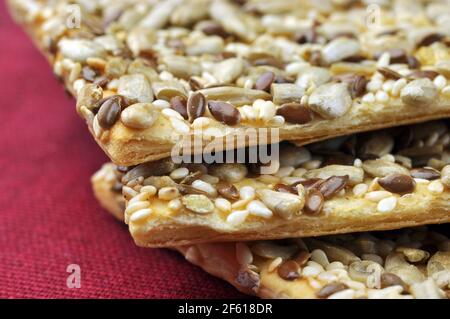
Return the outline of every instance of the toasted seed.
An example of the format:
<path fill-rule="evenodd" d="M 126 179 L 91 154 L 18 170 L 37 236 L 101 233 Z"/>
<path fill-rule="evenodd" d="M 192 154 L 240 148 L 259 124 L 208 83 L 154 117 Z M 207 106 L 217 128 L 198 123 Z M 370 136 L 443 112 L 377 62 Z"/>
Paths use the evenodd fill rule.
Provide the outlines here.
<path fill-rule="evenodd" d="M 185 97 L 181 96 L 175 96 L 170 99 L 170 104 L 171 108 L 178 112 L 184 119 L 188 119 L 187 106 L 187 102 Z"/>
<path fill-rule="evenodd" d="M 437 251 L 428 261 L 427 266 L 427 270 L 428 276 L 430 276 L 438 272 L 443 271 L 450 271 L 450 251 Z"/>
<path fill-rule="evenodd" d="M 122 76 L 119 81 L 119 86 L 117 90 L 118 94 L 122 95 L 132 100 L 139 102 L 152 102 L 154 98 L 152 87 L 146 77 L 142 74 L 131 74 Z"/>
<path fill-rule="evenodd" d="M 186 195 L 181 198 L 183 205 L 188 209 L 196 213 L 203 214 L 205 214 L 210 213 L 214 211 L 214 205 L 212 201 L 207 197 L 204 195 L 196 194 L 192 194 L 190 195 Z"/>
<path fill-rule="evenodd" d="M 416 184 L 413 178 L 408 175 L 400 174 L 391 174 L 379 179 L 378 180 L 378 184 L 388 191 L 394 193 L 402 194 L 406 193 L 410 193 L 414 191 L 415 185 Z"/>
<path fill-rule="evenodd" d="M 398 276 L 392 273 L 386 272 L 381 275 L 381 279 L 380 284 L 381 284 L 381 288 L 384 288 L 397 285 L 402 286 L 402 287 L 405 292 L 408 288 L 407 284 Z"/>
<path fill-rule="evenodd" d="M 271 87 L 270 92 L 273 98 L 273 103 L 277 105 L 282 105 L 280 104 L 295 102 L 300 103 L 301 99 L 305 94 L 305 88 L 296 84 L 290 83 L 272 83 Z"/>
<path fill-rule="evenodd" d="M 386 52 L 389 53 L 391 63 L 406 63 L 407 53 L 404 49 L 398 48 L 394 48 L 386 51 L 378 52 L 378 53 L 374 55 L 374 59 L 378 60 L 381 56 L 382 54 Z"/>
<path fill-rule="evenodd" d="M 317 169 L 313 169 L 306 172 L 303 176 L 305 178 L 316 178 L 327 179 L 333 176 L 343 176 L 347 175 L 349 177 L 348 184 L 350 185 L 354 185 L 362 183 L 364 176 L 364 172 L 361 168 L 353 166 L 343 165 L 338 165 L 334 164 L 332 165 L 328 165 Z"/>
<path fill-rule="evenodd" d="M 400 174 L 409 175 L 409 170 L 404 167 L 400 165 L 386 160 L 380 159 L 373 160 L 367 160 L 363 162 L 363 167 L 364 171 L 371 175 L 375 177 L 383 177 L 392 174 Z"/>
<path fill-rule="evenodd" d="M 356 261 L 350 264 L 348 270 L 349 277 L 354 280 L 359 282 L 366 283 L 369 276 L 373 274 L 375 272 L 375 268 L 376 269 L 384 270 L 380 267 L 382 266 L 372 261 L 367 260 L 363 260 L 361 261 Z"/>
<path fill-rule="evenodd" d="M 104 101 L 99 110 L 97 114 L 99 124 L 102 128 L 107 129 L 111 128 L 115 124 L 119 118 L 121 110 L 121 100 L 117 95 L 111 98 Z"/>
<path fill-rule="evenodd" d="M 349 178 L 348 174 L 344 176 L 333 176 L 329 178 L 320 185 L 318 190 L 320 191 L 325 199 L 329 199 L 343 189 L 344 189 L 349 179 Z"/>
<path fill-rule="evenodd" d="M 282 279 L 291 281 L 300 277 L 299 271 L 300 267 L 299 266 L 296 262 L 292 260 L 288 260 L 280 265 L 277 270 L 278 275 L 282 278 Z"/>
<path fill-rule="evenodd" d="M 148 103 L 136 103 L 126 108 L 121 114 L 121 120 L 124 125 L 131 128 L 140 129 L 145 129 L 151 127 L 156 120 L 158 115 L 152 104 Z"/>
<path fill-rule="evenodd" d="M 438 94 L 437 88 L 430 79 L 426 78 L 414 80 L 406 85 L 401 91 L 401 98 L 404 103 L 410 105 L 420 107 L 426 106 L 433 102 L 436 98 Z"/>
<path fill-rule="evenodd" d="M 312 120 L 312 113 L 308 107 L 299 103 L 287 103 L 282 105 L 277 110 L 277 115 L 280 115 L 284 117 L 286 121 L 291 123 L 298 124 L 306 124 Z"/>
<path fill-rule="evenodd" d="M 310 249 L 319 249 L 323 250 L 326 254 L 330 262 L 338 261 L 345 265 L 349 265 L 356 261 L 360 261 L 360 258 L 351 251 L 350 250 L 337 245 L 320 240 L 312 238 L 304 239 Z"/>
<path fill-rule="evenodd" d="M 350 93 L 352 98 L 354 98 L 362 96 L 366 91 L 366 86 L 368 82 L 368 80 L 363 76 L 359 75 L 355 75 L 351 84 L 350 89 Z"/>
<path fill-rule="evenodd" d="M 227 199 L 232 200 L 238 200 L 240 196 L 239 192 L 235 186 L 229 183 L 224 181 L 221 181 L 215 185 L 217 190 L 220 195 Z"/>
<path fill-rule="evenodd" d="M 336 118 L 341 116 L 345 114 L 350 108 L 352 103 L 352 99 L 348 91 L 346 84 L 342 83 L 327 83 L 317 88 L 310 96 L 308 102 L 311 109 L 328 119 Z"/>
<path fill-rule="evenodd" d="M 289 186 L 285 184 L 279 183 L 277 183 L 274 187 L 273 189 L 278 192 L 284 192 L 293 194 L 297 194 L 297 192 L 294 188 L 294 187 Z"/>
<path fill-rule="evenodd" d="M 227 101 L 235 106 L 250 105 L 256 100 L 259 99 L 267 100 L 271 99 L 271 95 L 267 92 L 260 90 L 256 90 L 230 86 L 222 86 L 218 87 L 205 88 L 200 90 L 205 96 L 209 101 L 214 100 Z"/>
<path fill-rule="evenodd" d="M 275 79 L 275 74 L 272 72 L 268 71 L 260 75 L 257 79 L 255 83 L 255 89 L 259 90 L 268 91 L 270 88 Z"/>
<path fill-rule="evenodd" d="M 206 99 L 204 95 L 199 92 L 195 92 L 191 94 L 190 95 L 187 101 L 187 112 L 189 119 L 191 123 L 197 118 L 203 116 L 206 110 Z"/>
<path fill-rule="evenodd" d="M 320 191 L 314 188 L 311 188 L 307 190 L 305 202 L 304 211 L 307 214 L 315 215 L 321 212 L 324 202 L 324 197 Z"/>
<path fill-rule="evenodd" d="M 439 42 L 440 41 L 445 37 L 443 34 L 437 33 L 433 33 L 429 34 L 420 40 L 417 44 L 417 48 L 421 47 L 422 46 L 428 46 L 435 42 Z"/>
<path fill-rule="evenodd" d="M 402 75 L 395 71 L 386 67 L 381 67 L 376 70 L 383 75 L 386 79 L 390 79 L 397 80 L 403 77 L 402 76 Z"/>
<path fill-rule="evenodd" d="M 302 250 L 296 254 L 293 258 L 292 260 L 293 260 L 300 266 L 302 266 L 306 264 L 311 257 L 311 253 L 307 252 L 309 251 Z"/>
<path fill-rule="evenodd" d="M 407 76 L 414 79 L 427 78 L 431 80 L 434 80 L 439 74 L 438 72 L 430 70 L 417 70 L 412 72 Z"/>
<path fill-rule="evenodd" d="M 411 170 L 411 176 L 415 178 L 417 178 L 429 180 L 434 180 L 440 178 L 440 174 L 437 170 L 429 168 L 417 168 Z"/>
<path fill-rule="evenodd" d="M 420 249 L 398 246 L 395 251 L 401 253 L 405 256 L 406 260 L 412 263 L 415 263 L 425 261 L 430 257 L 430 255 L 427 251 Z"/>
<path fill-rule="evenodd" d="M 416 69 L 420 68 L 420 62 L 416 57 L 412 56 L 408 56 L 407 59 L 407 63 L 410 69 Z"/>
<path fill-rule="evenodd" d="M 340 37 L 330 42 L 322 49 L 321 53 L 324 60 L 329 64 L 340 61 L 358 54 L 360 49 L 360 45 L 358 41 L 353 39 L 350 39 L 346 37 Z"/>
<path fill-rule="evenodd" d="M 224 38 L 228 37 L 229 35 L 221 25 L 215 22 L 211 22 L 209 23 L 205 23 L 200 29 L 201 31 L 207 35 L 211 36 L 212 35 L 216 35 L 221 37 Z"/>
<path fill-rule="evenodd" d="M 210 169 L 210 173 L 220 179 L 230 183 L 235 183 L 240 181 L 244 179 L 248 172 L 247 168 L 244 164 L 238 163 L 224 163 L 215 165 Z"/>
<path fill-rule="evenodd" d="M 141 177 L 145 177 L 163 175 L 168 173 L 173 170 L 175 165 L 172 161 L 168 160 L 158 160 L 160 161 L 149 162 L 141 164 L 133 168 L 126 173 L 122 178 L 122 183 L 125 185 L 132 180 Z"/>
<path fill-rule="evenodd" d="M 313 188 L 318 189 L 320 186 L 325 180 L 321 178 L 311 178 L 297 183 L 303 185 L 306 190 Z M 291 186 L 296 186 L 296 184 L 295 184 Z"/>
<path fill-rule="evenodd" d="M 190 87 L 193 91 L 197 91 L 203 88 L 203 86 L 196 80 L 194 78 L 190 78 L 188 82 L 188 83 Z"/>
<path fill-rule="evenodd" d="M 260 278 L 258 274 L 254 271 L 250 269 L 248 265 L 240 267 L 236 280 L 236 281 L 240 286 L 251 289 L 255 292 L 257 292 L 259 288 L 260 284 Z"/>
<path fill-rule="evenodd" d="M 235 125 L 239 123 L 241 116 L 239 112 L 236 107 L 231 104 L 226 102 L 216 101 L 209 101 L 208 104 L 209 109 L 214 118 L 218 121 L 224 123 L 228 125 Z"/>
<path fill-rule="evenodd" d="M 290 258 L 298 251 L 298 247 L 295 245 L 280 245 L 273 242 L 267 241 L 260 241 L 252 245 L 251 249 L 254 254 L 258 256 L 271 259 L 275 258 L 280 257 L 285 260 Z"/>
<path fill-rule="evenodd" d="M 270 209 L 281 217 L 287 219 L 291 218 L 295 214 L 299 214 L 304 205 L 304 198 L 293 194 L 273 191 L 271 190 L 263 189 L 257 191 L 258 196 L 264 203 Z"/>
<path fill-rule="evenodd" d="M 345 290 L 349 288 L 346 284 L 342 283 L 331 283 L 326 285 L 322 288 L 316 293 L 317 297 L 325 299 L 326 298 L 327 298 L 335 293 Z"/>
<path fill-rule="evenodd" d="M 441 180 L 443 184 L 450 188 L 450 165 L 447 165 L 443 167 L 441 171 Z"/>

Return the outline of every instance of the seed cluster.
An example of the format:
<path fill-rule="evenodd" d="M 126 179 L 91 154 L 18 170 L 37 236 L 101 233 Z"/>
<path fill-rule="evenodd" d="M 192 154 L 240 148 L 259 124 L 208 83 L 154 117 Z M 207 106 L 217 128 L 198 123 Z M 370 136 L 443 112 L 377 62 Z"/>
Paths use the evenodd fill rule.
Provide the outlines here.
<path fill-rule="evenodd" d="M 194 129 L 207 127 L 216 122 L 231 126 L 240 125 L 274 127 L 291 124 L 305 124 L 315 120 L 340 118 L 357 105 L 375 111 L 398 100 L 413 107 L 422 107 L 450 97 L 450 57 L 446 6 L 439 3 L 415 3 L 413 12 L 405 1 L 381 5 L 382 15 L 390 18 L 370 27 L 358 21 L 366 16 L 365 6 L 357 1 L 332 2 L 324 7 L 312 2 L 305 5 L 283 0 L 270 4 L 259 0 L 243 1 L 213 0 L 171 0 L 142 3 L 133 1 L 81 2 L 82 15 L 81 28 L 71 29 L 66 26 L 68 1 L 54 2 L 26 0 L 28 17 L 36 26 L 41 41 L 55 58 L 54 71 L 78 97 L 77 108 L 80 114 L 91 122 L 96 136 L 100 138 L 119 121 L 128 128 L 142 130 L 151 128 L 161 115 L 168 120 L 177 134 L 186 134 Z M 99 108 L 99 100 L 118 95 L 128 103 L 118 103 L 117 97 Z M 132 107 L 135 103 L 145 103 L 146 106 Z M 169 107 L 175 112 L 162 112 Z M 119 114 L 129 107 L 125 116 Z M 393 11 L 403 13 L 399 18 Z"/>
<path fill-rule="evenodd" d="M 277 275 L 283 282 L 287 296 L 291 298 L 302 297 L 303 289 L 295 289 L 297 282 L 306 283 L 315 293 L 315 297 L 323 299 L 404 299 L 427 298 L 446 299 L 450 298 L 450 241 L 446 236 L 426 227 L 420 227 L 403 230 L 378 233 L 368 233 L 327 236 L 319 239 L 307 238 L 298 238 L 280 241 L 264 241 L 237 243 L 235 248 L 236 259 L 240 266 L 238 277 L 251 272 L 253 281 L 240 283 L 245 287 L 251 287 L 257 292 L 260 287 L 271 290 L 276 294 L 279 292 L 279 282 L 273 279 L 273 274 Z"/>
<path fill-rule="evenodd" d="M 152 214 L 152 203 L 165 203 L 171 214 L 214 214 L 226 224 L 236 227 L 248 221 L 276 218 L 288 219 L 303 214 L 320 217 L 326 209 L 344 197 L 347 202 L 365 200 L 367 206 L 374 205 L 373 213 L 394 213 L 398 207 L 407 205 L 407 201 L 416 196 L 443 196 L 449 191 L 450 133 L 445 122 L 431 122 L 424 124 L 398 128 L 330 140 L 305 147 L 280 144 L 280 160 L 275 163 L 278 171 L 269 175 L 261 175 L 259 164 L 186 164 L 176 165 L 167 160 L 139 165 L 128 170 L 123 177 L 124 195 L 128 196 L 131 187 L 136 193 L 126 208 L 126 220 L 139 212 L 140 206 L 129 204 L 137 201 L 149 212 L 148 219 L 161 218 L 168 212 L 156 209 Z M 145 227 L 146 220 L 140 219 L 136 227 Z"/>

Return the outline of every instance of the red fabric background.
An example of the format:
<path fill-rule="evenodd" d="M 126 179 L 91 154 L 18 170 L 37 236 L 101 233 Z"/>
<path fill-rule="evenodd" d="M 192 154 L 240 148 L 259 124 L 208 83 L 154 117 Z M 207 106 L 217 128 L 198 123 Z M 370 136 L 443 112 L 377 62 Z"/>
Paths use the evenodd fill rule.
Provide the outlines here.
<path fill-rule="evenodd" d="M 159 249 L 142 249 L 134 245 L 126 228 L 106 213 L 96 202 L 91 191 L 89 178 L 107 159 L 93 140 L 83 122 L 76 114 L 74 100 L 66 96 L 62 87 L 56 80 L 46 62 L 20 28 L 12 22 L 6 11 L 4 1 L 0 3 L 0 37 L 2 44 L 0 51 L 0 212 L 0 297 L 5 298 L 220 298 L 229 298 L 242 296 L 230 285 L 191 265 L 175 252 Z M 79 264 L 81 268 L 81 289 L 69 289 L 66 285 L 66 267 L 70 264 Z"/>

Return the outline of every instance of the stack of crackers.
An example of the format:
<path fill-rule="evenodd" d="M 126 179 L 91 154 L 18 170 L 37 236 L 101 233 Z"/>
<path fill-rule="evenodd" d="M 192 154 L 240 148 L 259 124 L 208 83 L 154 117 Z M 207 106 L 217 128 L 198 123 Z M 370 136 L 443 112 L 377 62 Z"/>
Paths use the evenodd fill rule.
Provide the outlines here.
<path fill-rule="evenodd" d="M 143 247 L 164 247 L 178 250 L 190 262 L 227 281 L 244 293 L 267 298 L 450 298 L 450 241 L 444 228 L 430 225 L 450 222 L 450 123 L 444 119 L 450 117 L 450 6 L 447 1 L 258 0 L 72 1 L 9 0 L 11 11 L 46 56 L 65 88 L 76 98 L 76 110 L 110 160 L 92 178 L 94 193 L 104 208 L 127 225 L 136 244 Z"/>

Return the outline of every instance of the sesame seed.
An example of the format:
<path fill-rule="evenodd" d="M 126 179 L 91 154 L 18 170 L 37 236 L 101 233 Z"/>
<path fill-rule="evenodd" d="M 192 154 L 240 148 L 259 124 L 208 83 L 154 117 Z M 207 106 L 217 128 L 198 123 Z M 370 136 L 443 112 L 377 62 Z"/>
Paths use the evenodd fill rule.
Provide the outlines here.
<path fill-rule="evenodd" d="M 372 92 L 376 92 L 382 88 L 382 86 L 383 82 L 380 80 L 372 80 L 368 82 L 366 87 L 368 91 Z"/>
<path fill-rule="evenodd" d="M 347 289 L 335 293 L 329 296 L 328 299 L 353 299 L 355 295 L 355 291 L 351 289 Z"/>
<path fill-rule="evenodd" d="M 392 89 L 394 85 L 395 81 L 393 80 L 389 80 L 384 83 L 383 83 L 382 87 L 383 91 L 387 92 L 391 92 Z"/>
<path fill-rule="evenodd" d="M 217 191 L 214 186 L 211 185 L 211 184 L 199 179 L 197 180 L 196 180 L 192 183 L 192 187 L 196 189 L 204 192 L 214 197 L 215 196 L 217 196 Z"/>
<path fill-rule="evenodd" d="M 302 275 L 306 277 L 314 277 L 320 274 L 321 273 L 321 269 L 317 267 L 313 266 L 307 266 L 302 269 Z"/>
<path fill-rule="evenodd" d="M 130 222 L 139 222 L 144 220 L 150 216 L 152 212 L 153 211 L 149 208 L 145 209 L 142 209 L 132 214 L 130 218 Z"/>
<path fill-rule="evenodd" d="M 377 206 L 377 210 L 380 212 L 390 212 L 395 209 L 395 208 L 397 204 L 397 198 L 393 196 L 385 198 L 381 200 L 380 200 Z"/>
<path fill-rule="evenodd" d="M 283 261 L 284 260 L 280 257 L 276 257 L 278 258 L 273 259 L 271 263 L 269 264 L 268 268 L 268 272 L 273 272 Z"/>
<path fill-rule="evenodd" d="M 390 56 L 389 52 L 384 52 L 379 58 L 377 62 L 377 66 L 378 68 L 383 67 L 388 67 L 390 63 Z"/>
<path fill-rule="evenodd" d="M 148 186 L 143 186 L 140 190 L 141 195 L 143 193 L 148 194 L 148 196 L 154 196 L 157 192 L 157 188 L 151 185 L 146 185 Z"/>
<path fill-rule="evenodd" d="M 365 94 L 362 99 L 362 102 L 367 103 L 371 103 L 375 102 L 375 96 L 372 92 L 368 92 L 370 93 Z"/>
<path fill-rule="evenodd" d="M 182 202 L 177 198 L 170 201 L 169 200 L 168 207 L 170 211 L 175 212 L 179 211 L 182 207 Z"/>
<path fill-rule="evenodd" d="M 268 124 L 275 127 L 279 127 L 283 125 L 284 125 L 285 121 L 284 117 L 280 115 L 276 115 L 270 120 Z"/>
<path fill-rule="evenodd" d="M 134 213 L 142 209 L 144 209 L 149 208 L 150 204 L 151 203 L 144 201 L 146 202 L 137 202 L 127 206 L 127 207 L 125 210 L 125 215 L 129 215 Z"/>
<path fill-rule="evenodd" d="M 365 199 L 367 199 L 374 202 L 378 202 L 384 199 L 389 197 L 393 194 L 387 191 L 373 191 L 365 194 Z"/>
<path fill-rule="evenodd" d="M 438 194 L 442 193 L 444 190 L 444 186 L 442 182 L 438 180 L 434 180 L 429 183 L 428 187 L 427 187 L 429 191 L 433 193 Z"/>
<path fill-rule="evenodd" d="M 192 126 L 195 129 L 200 129 L 205 127 L 209 125 L 211 121 L 209 118 L 205 117 L 198 117 L 193 121 Z"/>
<path fill-rule="evenodd" d="M 129 206 L 134 203 L 140 202 L 144 202 L 148 200 L 150 197 L 150 193 L 142 193 L 141 191 L 141 193 L 137 195 L 130 200 L 129 199 L 128 206 Z"/>
<path fill-rule="evenodd" d="M 267 206 L 262 202 L 258 200 L 252 200 L 247 206 L 247 210 L 248 210 L 250 214 L 261 217 L 266 218 L 271 218 L 273 214 L 271 210 L 267 208 Z"/>
<path fill-rule="evenodd" d="M 446 78 L 442 75 L 438 75 L 433 81 L 433 82 L 438 89 L 441 90 L 446 86 L 447 82 Z"/>
<path fill-rule="evenodd" d="M 360 167 L 362 167 L 362 163 L 361 159 L 357 158 L 353 161 L 355 162 L 352 164 L 356 167 L 362 168 Z"/>
<path fill-rule="evenodd" d="M 166 108 L 161 111 L 162 114 L 171 119 L 173 118 L 178 119 L 182 121 L 183 119 L 182 115 L 176 111 L 170 108 Z"/>
<path fill-rule="evenodd" d="M 235 248 L 236 254 L 236 258 L 239 264 L 242 265 L 248 265 L 252 263 L 253 261 L 253 256 L 251 251 L 247 245 L 243 243 L 236 243 Z"/>
<path fill-rule="evenodd" d="M 184 122 L 184 121 L 177 118 L 171 117 L 170 120 L 172 126 L 176 132 L 182 134 L 186 134 L 190 132 L 190 128 L 188 124 Z M 166 110 L 172 110 L 170 109 L 163 109 Z M 175 110 L 174 112 L 176 112 Z"/>
<path fill-rule="evenodd" d="M 152 102 L 153 106 L 157 109 L 163 109 L 170 108 L 170 104 L 169 102 L 165 100 L 158 99 Z"/>
<path fill-rule="evenodd" d="M 445 96 L 450 97 L 450 85 L 445 87 L 442 89 L 442 92 Z"/>
<path fill-rule="evenodd" d="M 375 94 L 376 101 L 383 103 L 388 102 L 389 100 L 389 96 L 386 92 L 379 90 L 381 91 L 377 91 L 376 96 Z"/>
<path fill-rule="evenodd" d="M 227 216 L 227 222 L 233 226 L 237 226 L 241 224 L 245 221 L 249 214 L 250 213 L 246 210 L 239 210 L 233 212 Z"/>
<path fill-rule="evenodd" d="M 189 174 L 189 170 L 188 169 L 184 167 L 181 167 L 174 170 L 170 173 L 170 177 L 175 180 L 183 179 L 184 178 Z"/>
<path fill-rule="evenodd" d="M 241 199 L 249 201 L 255 198 L 255 190 L 253 187 L 249 186 L 243 186 L 239 191 Z"/>
<path fill-rule="evenodd" d="M 179 192 L 177 188 L 173 187 L 162 187 L 158 192 L 158 198 L 164 200 L 171 200 L 179 196 Z"/>
<path fill-rule="evenodd" d="M 426 184 L 430 183 L 430 181 L 426 179 L 418 178 L 414 178 L 415 182 L 419 184 Z"/>
<path fill-rule="evenodd" d="M 394 163 L 395 163 L 395 157 L 391 154 L 386 154 L 384 155 L 379 159 L 387 161 Z"/>
<path fill-rule="evenodd" d="M 231 204 L 227 199 L 223 198 L 217 198 L 215 201 L 215 206 L 220 210 L 224 212 L 230 212 L 232 207 L 231 208 Z"/>
<path fill-rule="evenodd" d="M 395 97 L 399 96 L 401 91 L 406 84 L 407 84 L 407 80 L 404 78 L 397 80 L 393 85 L 391 92 L 391 94 Z"/>
<path fill-rule="evenodd" d="M 355 196 L 359 197 L 365 194 L 368 190 L 369 186 L 367 184 L 361 183 L 354 186 L 352 191 Z"/>

